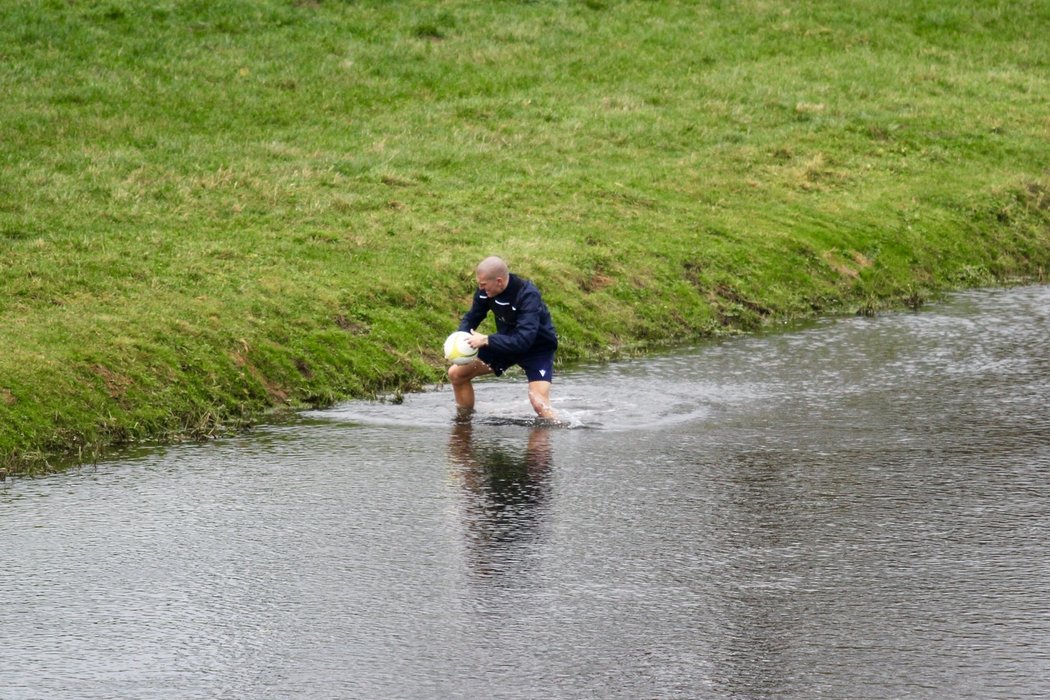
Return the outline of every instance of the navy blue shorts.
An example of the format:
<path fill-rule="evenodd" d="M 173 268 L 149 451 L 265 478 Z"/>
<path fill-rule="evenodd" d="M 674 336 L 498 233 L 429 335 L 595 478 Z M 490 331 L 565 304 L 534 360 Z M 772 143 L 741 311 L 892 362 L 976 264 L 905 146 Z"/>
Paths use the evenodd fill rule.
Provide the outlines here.
<path fill-rule="evenodd" d="M 500 376 L 510 367 L 516 364 L 523 369 L 529 381 L 546 381 L 551 382 L 553 378 L 553 372 L 554 350 L 545 350 L 519 355 L 506 355 L 495 352 L 486 346 L 479 349 L 478 358 L 492 369 L 496 376 Z"/>

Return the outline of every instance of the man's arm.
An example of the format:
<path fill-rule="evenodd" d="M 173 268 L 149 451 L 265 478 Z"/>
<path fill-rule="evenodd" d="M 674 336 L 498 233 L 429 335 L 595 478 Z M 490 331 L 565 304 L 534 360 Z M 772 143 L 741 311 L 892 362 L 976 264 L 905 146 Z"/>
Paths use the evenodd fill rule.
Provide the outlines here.
<path fill-rule="evenodd" d="M 462 318 L 457 330 L 466 332 L 470 332 L 476 329 L 486 318 L 488 311 L 488 304 L 486 299 L 482 297 L 480 293 L 475 293 L 473 299 L 473 303 L 471 308 Z"/>

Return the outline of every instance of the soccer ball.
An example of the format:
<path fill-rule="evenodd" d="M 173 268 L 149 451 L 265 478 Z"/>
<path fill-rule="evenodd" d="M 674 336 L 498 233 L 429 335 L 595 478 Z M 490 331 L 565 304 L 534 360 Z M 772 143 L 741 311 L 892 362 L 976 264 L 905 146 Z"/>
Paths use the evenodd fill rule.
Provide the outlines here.
<path fill-rule="evenodd" d="M 466 341 L 470 336 L 469 332 L 457 331 L 449 335 L 444 344 L 444 352 L 445 358 L 453 364 L 462 365 L 472 362 L 477 356 L 477 350 L 469 345 Z"/>

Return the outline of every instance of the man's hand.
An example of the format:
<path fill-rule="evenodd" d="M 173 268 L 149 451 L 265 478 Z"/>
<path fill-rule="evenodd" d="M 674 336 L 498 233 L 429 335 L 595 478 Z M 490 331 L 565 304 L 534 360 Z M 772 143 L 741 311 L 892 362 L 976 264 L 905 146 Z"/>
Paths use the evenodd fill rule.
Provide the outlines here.
<path fill-rule="evenodd" d="M 472 348 L 480 348 L 488 345 L 488 336 L 477 332 L 476 330 L 471 330 L 470 336 L 466 341 Z"/>

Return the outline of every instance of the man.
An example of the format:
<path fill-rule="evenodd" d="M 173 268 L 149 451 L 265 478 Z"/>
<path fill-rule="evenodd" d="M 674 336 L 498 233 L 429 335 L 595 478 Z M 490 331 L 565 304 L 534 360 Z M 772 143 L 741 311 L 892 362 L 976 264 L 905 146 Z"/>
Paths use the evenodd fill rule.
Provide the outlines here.
<path fill-rule="evenodd" d="M 507 264 L 499 257 L 491 256 L 481 261 L 475 271 L 478 289 L 471 308 L 463 317 L 458 330 L 471 333 L 467 343 L 479 350 L 477 359 L 467 365 L 452 365 L 448 371 L 460 415 L 468 415 L 473 410 L 475 399 L 472 379 L 491 373 L 500 377 L 509 366 L 517 364 L 524 370 L 527 378 L 529 399 L 538 416 L 545 419 L 555 419 L 555 414 L 550 405 L 550 391 L 553 374 L 553 360 L 558 341 L 550 314 L 537 288 L 531 282 L 510 273 Z M 497 332 L 491 335 L 478 334 L 477 329 L 490 311 L 495 317 Z"/>

